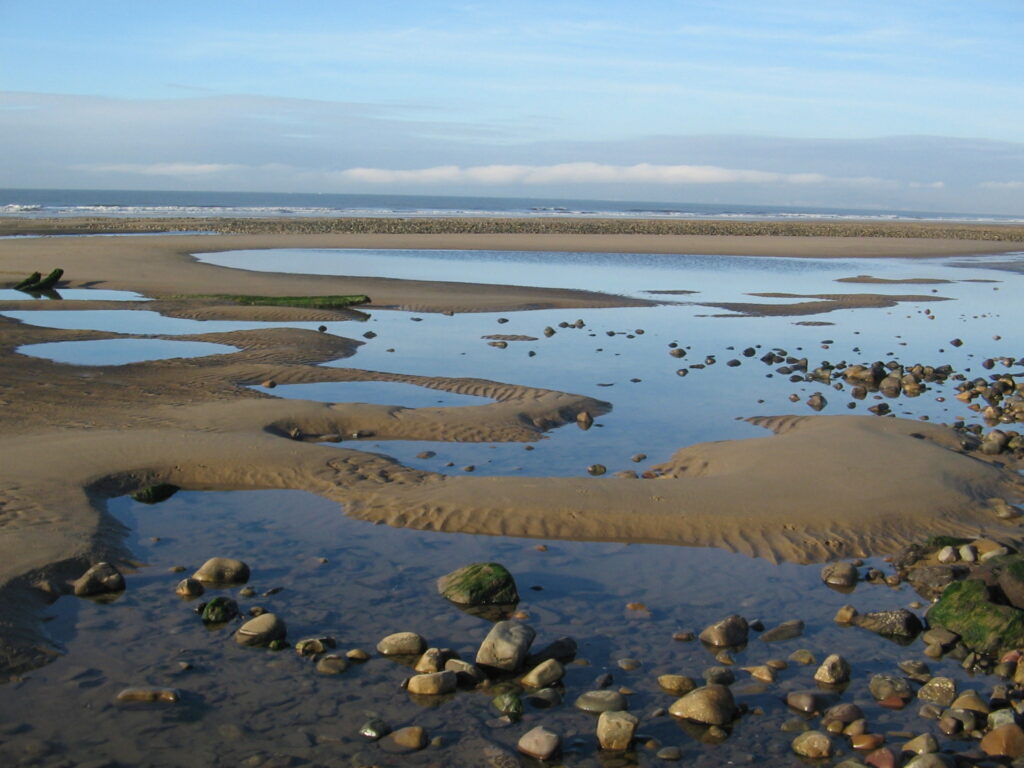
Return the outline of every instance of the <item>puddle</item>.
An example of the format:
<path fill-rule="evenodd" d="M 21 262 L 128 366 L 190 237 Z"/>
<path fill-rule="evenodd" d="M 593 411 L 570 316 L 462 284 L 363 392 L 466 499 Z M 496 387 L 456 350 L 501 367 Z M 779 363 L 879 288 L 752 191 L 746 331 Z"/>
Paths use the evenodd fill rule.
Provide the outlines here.
<path fill-rule="evenodd" d="M 60 329 L 105 331 L 115 333 L 143 335 L 192 335 L 278 327 L 302 328 L 316 330 L 321 323 L 309 322 L 274 322 L 211 320 L 197 320 L 164 316 L 157 312 L 146 310 L 34 310 L 24 311 L 12 310 L 0 312 L 0 314 L 35 326 Z"/>
<path fill-rule="evenodd" d="M 483 397 L 452 393 L 402 382 L 367 381 L 363 382 L 326 382 L 286 385 L 279 385 L 273 388 L 254 386 L 250 388 L 276 397 L 338 403 L 362 403 L 384 405 L 398 405 L 408 408 L 446 407 L 484 405 L 491 404 L 493 400 Z"/>
<path fill-rule="evenodd" d="M 103 760 L 128 765 L 177 765 L 185 754 L 193 765 L 482 765 L 481 745 L 489 741 L 511 749 L 522 733 L 542 723 L 562 734 L 566 765 L 605 767 L 594 737 L 596 718 L 573 709 L 572 702 L 606 672 L 613 676 L 612 688 L 629 687 L 629 710 L 641 718 L 643 739 L 681 747 L 684 765 L 763 764 L 790 760 L 789 736 L 779 728 L 794 716 L 781 701 L 787 691 L 812 688 L 815 666 L 790 665 L 773 685 L 754 684 L 740 667 L 785 657 L 798 648 L 810 649 L 818 660 L 840 651 L 853 666 L 853 682 L 842 698 L 861 705 L 873 732 L 924 729 L 913 704 L 902 711 L 883 710 L 869 696 L 866 683 L 874 672 L 894 672 L 900 658 L 921 658 L 922 644 L 904 648 L 865 631 L 833 624 L 835 610 L 849 602 L 869 610 L 905 606 L 917 598 L 911 590 L 861 584 L 852 595 L 834 592 L 819 582 L 819 567 L 772 564 L 715 550 L 641 545 L 553 542 L 540 552 L 535 541 L 391 529 L 345 518 L 336 504 L 297 491 L 220 493 L 183 492 L 152 508 L 121 498 L 110 501 L 111 512 L 132 528 L 131 549 L 148 565 L 127 576 L 127 591 L 115 603 L 103 604 L 67 597 L 54 604 L 48 627 L 68 653 L 7 687 L 0 704 L 4 733 L 0 754 L 5 765 L 53 765 Z M 490 625 L 438 597 L 434 579 L 460 564 L 498 560 L 515 574 L 528 622 L 537 632 L 536 648 L 565 635 L 578 641 L 580 663 L 568 664 L 561 705 L 541 710 L 527 702 L 522 722 L 504 727 L 485 690 L 463 691 L 436 701 L 411 698 L 400 686 L 410 669 L 373 653 L 378 638 L 395 631 L 417 631 L 434 647 L 450 647 L 470 661 Z M 669 717 L 649 714 L 676 698 L 657 689 L 656 675 L 673 672 L 697 678 L 716 661 L 698 642 L 674 642 L 675 631 L 700 629 L 734 611 L 769 626 L 797 617 L 807 623 L 803 637 L 771 644 L 752 638 L 747 648 L 735 652 L 736 700 L 763 713 L 742 715 L 723 744 L 703 744 Z M 373 657 L 332 678 L 316 674 L 313 663 L 289 649 L 279 652 L 238 647 L 229 636 L 235 625 L 209 630 L 174 592 L 175 583 L 213 555 L 237 556 L 249 562 L 256 597 L 243 598 L 236 589 L 206 593 L 231 595 L 245 611 L 260 604 L 286 621 L 290 642 L 318 633 L 336 637 L 339 653 L 359 647 Z M 357 736 L 369 713 L 378 714 L 394 728 L 417 723 L 441 743 L 418 753 L 396 757 Z M 133 685 L 171 686 L 183 692 L 178 705 L 125 707 L 113 703 L 118 690 Z M 971 677 L 953 660 L 927 660 L 933 673 L 953 677 L 961 688 L 986 688 L 992 679 Z M 632 764 L 655 765 L 654 752 L 638 744 Z M 615 662 L 628 657 L 640 661 L 639 669 L 624 672 Z M 183 575 L 168 571 L 179 564 L 187 568 Z M 647 610 L 626 608 L 640 602 Z"/>
<path fill-rule="evenodd" d="M 35 294 L 28 292 L 11 289 L 0 289 L 0 301 L 19 301 L 48 300 L 134 302 L 150 301 L 151 299 L 138 293 L 127 291 L 99 289 L 69 289 L 51 290 L 41 294 Z"/>
<path fill-rule="evenodd" d="M 869 273 L 887 279 L 904 279 L 928 275 L 936 264 L 919 260 L 811 259 L 701 255 L 496 251 L 334 249 L 272 249 L 193 254 L 200 262 L 253 271 L 462 282 L 582 289 L 650 298 L 652 290 L 698 290 L 700 297 L 658 297 L 663 299 L 738 300 L 732 289 L 750 281 L 748 290 L 790 292 L 870 293 L 928 293 L 929 286 L 911 286 L 836 284 L 835 279 Z M 957 270 L 952 270 L 960 281 L 971 276 Z"/>
<path fill-rule="evenodd" d="M 78 365 L 104 366 L 123 365 L 148 361 L 178 358 L 189 358 L 236 352 L 236 348 L 225 345 L 203 342 L 154 339 L 111 339 L 97 340 L 53 342 L 21 346 L 17 349 L 18 353 L 50 360 L 54 362 Z"/>

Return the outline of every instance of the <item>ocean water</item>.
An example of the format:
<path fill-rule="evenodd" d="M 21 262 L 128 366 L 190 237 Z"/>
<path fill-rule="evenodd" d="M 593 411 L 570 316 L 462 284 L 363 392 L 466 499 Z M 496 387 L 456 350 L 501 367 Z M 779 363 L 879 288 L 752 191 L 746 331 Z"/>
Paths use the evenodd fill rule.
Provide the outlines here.
<path fill-rule="evenodd" d="M 1024 223 L 1024 218 L 964 212 L 943 213 L 877 209 L 815 208 L 685 202 L 619 201 L 569 199 L 437 196 L 431 195 L 372 195 L 285 193 L 90 190 L 0 189 L 0 217 L 52 218 L 93 217 L 225 217 L 237 218 L 294 217 L 536 217 L 758 220 L 843 219 L 890 221 L 933 221 L 1016 224 Z"/>

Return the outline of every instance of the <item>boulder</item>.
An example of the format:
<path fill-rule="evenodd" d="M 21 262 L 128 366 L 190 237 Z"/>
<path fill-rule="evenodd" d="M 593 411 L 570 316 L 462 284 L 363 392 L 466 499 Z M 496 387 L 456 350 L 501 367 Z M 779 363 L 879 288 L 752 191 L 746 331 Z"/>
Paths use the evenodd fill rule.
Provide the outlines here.
<path fill-rule="evenodd" d="M 263 613 L 242 625 L 235 633 L 235 639 L 238 644 L 249 646 L 266 646 L 276 641 L 283 641 L 286 635 L 286 627 L 285 622 L 272 613 Z"/>
<path fill-rule="evenodd" d="M 447 599 L 459 605 L 471 605 L 512 604 L 520 602 L 514 578 L 505 567 L 497 563 L 476 563 L 465 566 L 439 578 L 437 582 L 438 592 Z"/>
<path fill-rule="evenodd" d="M 856 626 L 869 630 L 883 636 L 901 639 L 913 639 L 922 631 L 923 626 L 919 618 L 909 610 L 901 608 L 899 609 L 872 612 L 865 614 L 861 614 L 853 617 L 851 623 Z"/>
<path fill-rule="evenodd" d="M 381 639 L 376 646 L 377 650 L 381 655 L 388 656 L 419 655 L 423 653 L 426 647 L 426 642 L 423 637 L 413 632 L 397 632 L 389 635 Z"/>

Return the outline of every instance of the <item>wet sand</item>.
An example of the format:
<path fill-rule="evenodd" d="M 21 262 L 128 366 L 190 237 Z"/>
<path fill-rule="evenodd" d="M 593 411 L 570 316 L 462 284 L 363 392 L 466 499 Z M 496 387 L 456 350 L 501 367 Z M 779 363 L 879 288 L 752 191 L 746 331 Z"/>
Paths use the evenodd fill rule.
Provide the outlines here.
<path fill-rule="evenodd" d="M 0 669 L 36 666 L 51 653 L 39 632 L 37 608 L 67 590 L 67 583 L 99 559 L 130 564 L 121 526 L 105 512 L 105 500 L 159 481 L 193 490 L 300 488 L 341 502 L 358 518 L 418 528 L 554 538 L 654 542 L 719 546 L 776 560 L 819 561 L 843 555 L 887 553 L 924 532 L 993 536 L 1016 527 L 995 517 L 996 500 L 1020 497 L 1022 480 L 1010 468 L 961 451 L 957 432 L 941 427 L 870 417 L 784 418 L 764 423 L 777 437 L 689 446 L 659 468 L 657 480 L 448 478 L 352 448 L 323 447 L 317 441 L 366 432 L 380 439 L 532 442 L 546 430 L 573 423 L 581 411 L 599 416 L 608 404 L 580 395 L 475 379 L 410 376 L 321 367 L 320 363 L 350 355 L 359 342 L 292 328 L 196 335 L 240 348 L 234 354 L 97 369 L 57 364 L 15 353 L 19 345 L 57 340 L 113 338 L 116 334 L 38 328 L 3 318 L 0 361 L 5 371 L 0 401 Z M 159 309 L 182 316 L 262 319 L 343 319 L 345 312 L 288 308 L 226 306 L 188 294 L 323 295 L 366 292 L 374 307 L 454 312 L 646 305 L 642 301 L 592 292 L 377 279 L 248 273 L 197 263 L 190 252 L 287 247 L 441 248 L 745 254 L 814 257 L 960 255 L 1020 250 L 1020 243 L 904 237 L 851 237 L 486 233 L 482 234 L 284 234 L 11 239 L 0 241 L 0 274 L 12 284 L 29 272 L 64 267 L 68 286 L 134 290 L 161 299 Z M 495 399 L 487 406 L 409 409 L 273 400 L 243 387 L 269 380 L 284 383 L 373 379 L 401 381 Z"/>

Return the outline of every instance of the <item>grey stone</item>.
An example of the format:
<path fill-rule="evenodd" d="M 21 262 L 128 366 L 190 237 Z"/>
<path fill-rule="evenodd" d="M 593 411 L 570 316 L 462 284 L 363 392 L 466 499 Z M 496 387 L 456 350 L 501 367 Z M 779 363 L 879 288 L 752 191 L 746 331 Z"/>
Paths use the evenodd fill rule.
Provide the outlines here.
<path fill-rule="evenodd" d="M 564 677 L 565 671 L 561 663 L 553 659 L 549 659 L 535 667 L 522 677 L 521 682 L 524 686 L 532 688 L 543 688 L 551 685 Z"/>
<path fill-rule="evenodd" d="M 724 725 L 732 721 L 736 714 L 736 706 L 731 692 L 727 686 L 710 684 L 690 692 L 673 703 L 669 709 L 669 713 L 673 716 L 709 725 Z"/>
<path fill-rule="evenodd" d="M 852 563 L 846 562 L 838 562 L 825 565 L 821 572 L 821 577 L 824 582 L 832 586 L 848 587 L 854 586 L 858 580 L 858 572 L 856 568 Z"/>
<path fill-rule="evenodd" d="M 105 562 L 98 562 L 90 567 L 73 585 L 73 591 L 76 596 L 90 596 L 123 591 L 125 587 L 125 581 L 122 574 L 112 564 Z"/>
<path fill-rule="evenodd" d="M 829 757 L 833 752 L 832 740 L 826 733 L 819 731 L 807 731 L 798 735 L 792 742 L 792 750 L 800 756 L 815 759 Z"/>
<path fill-rule="evenodd" d="M 741 645 L 747 642 L 748 636 L 748 625 L 745 619 L 739 615 L 733 614 L 705 628 L 700 634 L 700 639 L 707 644 L 720 647 Z"/>
<path fill-rule="evenodd" d="M 597 728 L 597 736 L 601 750 L 622 751 L 628 749 L 634 737 L 638 723 L 638 718 L 628 712 L 620 711 L 604 711 L 599 718 Z"/>
<path fill-rule="evenodd" d="M 249 646 L 264 646 L 278 640 L 284 640 L 286 633 L 286 627 L 285 622 L 272 613 L 264 613 L 244 623 L 235 633 L 235 639 L 238 644 Z"/>
<path fill-rule="evenodd" d="M 816 672 L 814 676 L 815 681 L 830 685 L 841 685 L 849 682 L 851 671 L 849 663 L 839 654 L 832 654 L 826 658 Z"/>
<path fill-rule="evenodd" d="M 376 647 L 378 652 L 385 656 L 418 655 L 422 654 L 426 647 L 426 641 L 418 634 L 411 632 L 397 632 L 380 639 Z"/>
<path fill-rule="evenodd" d="M 222 557 L 209 558 L 191 577 L 202 582 L 223 585 L 245 584 L 250 576 L 250 570 L 247 564 L 237 559 Z"/>
<path fill-rule="evenodd" d="M 801 620 L 788 620 L 771 629 L 768 630 L 761 635 L 760 639 L 765 642 L 777 642 L 792 639 L 802 635 L 806 624 Z"/>
<path fill-rule="evenodd" d="M 476 658 L 476 664 L 483 666 L 508 671 L 516 671 L 523 664 L 535 635 L 535 631 L 527 625 L 513 621 L 501 621 L 494 625 L 480 646 Z"/>
<path fill-rule="evenodd" d="M 609 711 L 627 710 L 628 706 L 626 698 L 620 692 L 609 690 L 593 690 L 581 694 L 576 700 L 574 706 L 578 709 L 594 714 Z"/>
<path fill-rule="evenodd" d="M 956 685 L 954 680 L 948 677 L 936 676 L 923 685 L 918 691 L 917 695 L 919 699 L 945 707 L 950 706 L 956 697 Z"/>
<path fill-rule="evenodd" d="M 560 747 L 560 738 L 557 733 L 543 726 L 537 726 L 522 736 L 517 744 L 517 749 L 530 757 L 543 761 L 552 758 Z"/>

